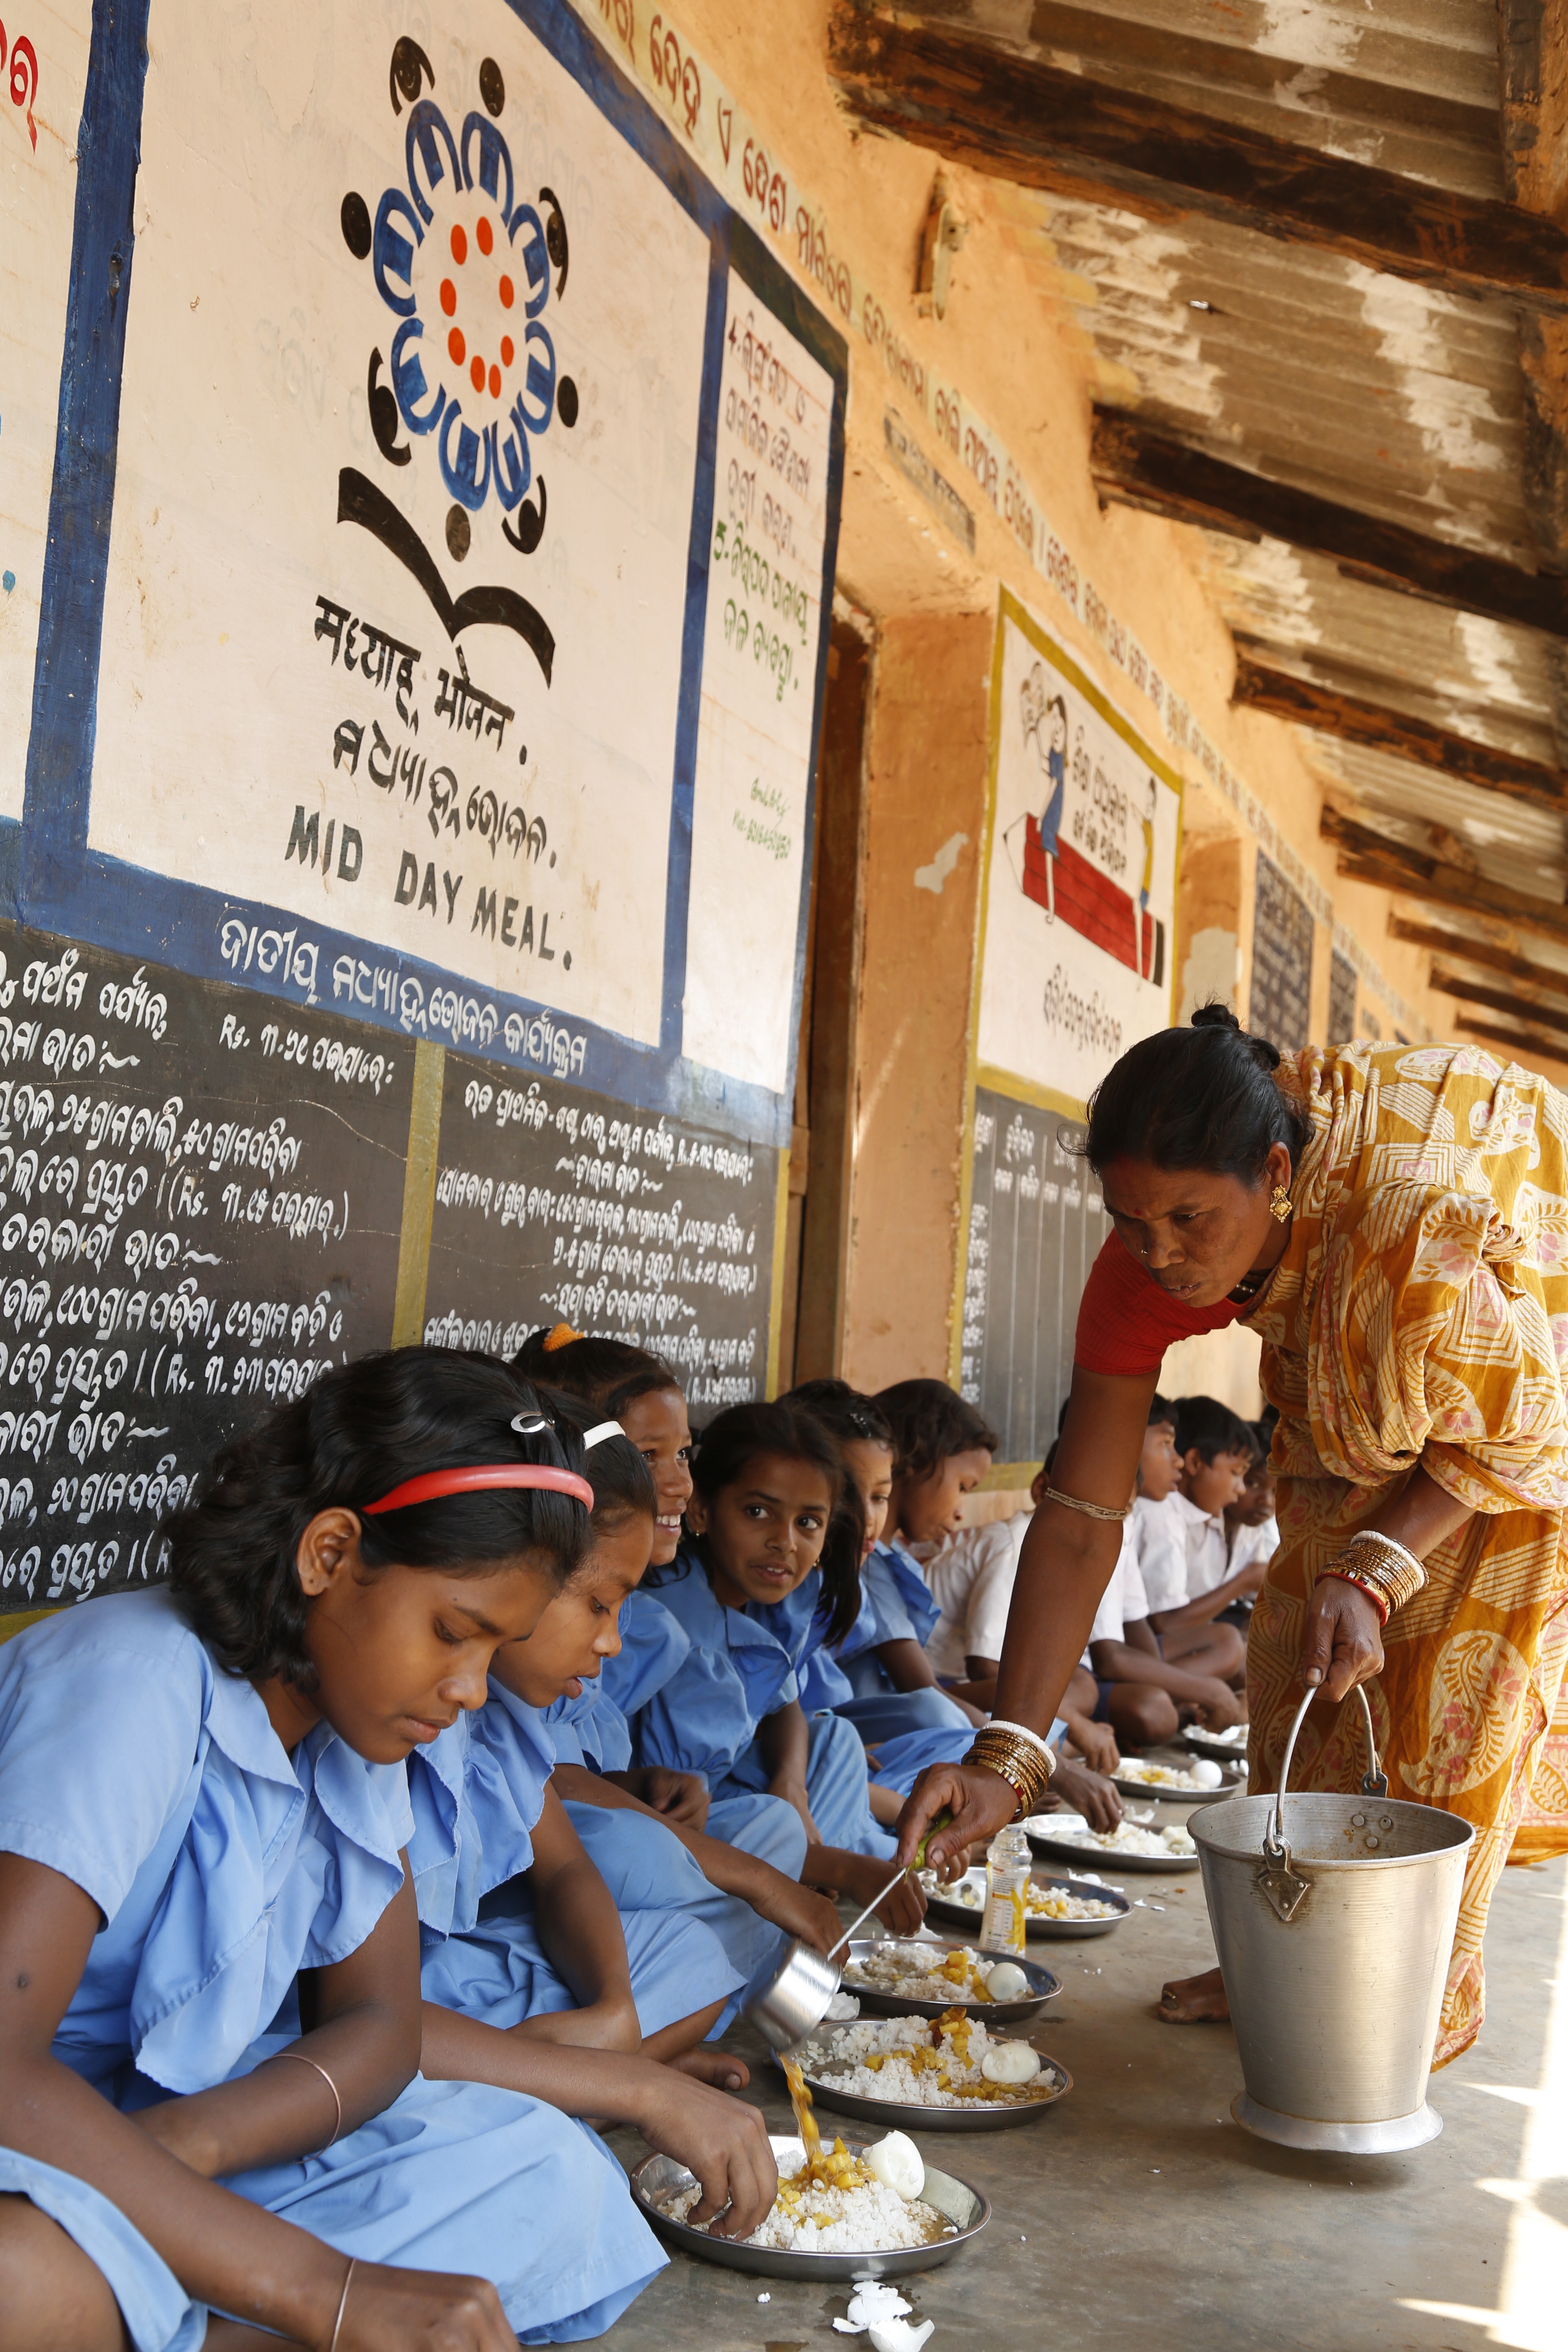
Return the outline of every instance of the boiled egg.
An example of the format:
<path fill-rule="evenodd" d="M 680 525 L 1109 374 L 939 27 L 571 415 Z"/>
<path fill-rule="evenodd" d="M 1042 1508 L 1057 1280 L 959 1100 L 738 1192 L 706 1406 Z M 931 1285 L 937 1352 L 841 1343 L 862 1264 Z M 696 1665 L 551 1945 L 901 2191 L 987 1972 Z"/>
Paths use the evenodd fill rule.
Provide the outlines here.
<path fill-rule="evenodd" d="M 919 2198 L 924 2184 L 925 2167 L 913 2141 L 904 2133 L 894 2131 L 867 2150 L 864 2161 L 878 2180 L 908 2202 Z"/>

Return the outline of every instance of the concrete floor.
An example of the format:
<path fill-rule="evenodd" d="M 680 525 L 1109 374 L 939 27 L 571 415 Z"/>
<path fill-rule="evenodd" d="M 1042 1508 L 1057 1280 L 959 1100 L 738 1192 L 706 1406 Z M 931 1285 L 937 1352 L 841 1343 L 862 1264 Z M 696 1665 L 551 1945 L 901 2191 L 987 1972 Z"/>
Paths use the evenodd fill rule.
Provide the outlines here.
<path fill-rule="evenodd" d="M 1568 1864 L 1506 1872 L 1487 1936 L 1489 2015 L 1479 2046 L 1434 2079 L 1432 2097 L 1447 2126 L 1437 2142 L 1409 2156 L 1358 2158 L 1291 2153 L 1255 2140 L 1228 2119 L 1240 2073 L 1229 2027 L 1169 2028 L 1152 2011 L 1163 1979 L 1212 1965 L 1215 1951 L 1197 1874 L 1110 1878 L 1146 1903 L 1108 1938 L 1031 1947 L 1063 1979 L 1033 2039 L 1071 2072 L 1075 2089 L 1040 2125 L 991 2135 L 926 2135 L 931 2159 L 984 2190 L 995 2210 L 988 2231 L 948 2264 L 903 2284 L 915 2317 L 936 2322 L 927 2352 L 1005 2352 L 1042 2344 L 1060 2352 L 1109 2345 L 1127 2352 L 1456 2352 L 1489 2343 L 1554 2352 L 1568 2347 Z M 614 2352 L 790 2352 L 868 2341 L 833 2333 L 848 2294 L 793 2281 L 750 2279 L 678 2254 L 608 2338 Z M 776 2131 L 790 2129 L 788 2105 L 755 2035 L 742 2025 L 729 2039 L 752 2066 L 752 2092 Z M 633 2133 L 610 2139 L 628 2168 L 647 2151 Z M 870 2129 L 842 2118 L 847 2136 Z"/>

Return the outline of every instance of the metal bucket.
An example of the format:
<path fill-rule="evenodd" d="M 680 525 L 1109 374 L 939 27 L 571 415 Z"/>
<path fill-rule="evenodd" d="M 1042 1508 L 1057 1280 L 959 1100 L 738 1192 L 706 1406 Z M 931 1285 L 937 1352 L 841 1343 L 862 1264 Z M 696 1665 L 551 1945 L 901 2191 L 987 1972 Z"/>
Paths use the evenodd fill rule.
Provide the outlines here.
<path fill-rule="evenodd" d="M 1260 2137 L 1289 2147 L 1377 2153 L 1414 2147 L 1438 2136 L 1443 2124 L 1425 2097 L 1473 1826 L 1438 1809 L 1390 1799 L 1376 1752 L 1370 1707 L 1358 1685 L 1370 1760 L 1361 1796 L 1284 1792 L 1299 1727 L 1316 1693 L 1304 1698 L 1287 1741 L 1279 1796 L 1238 1797 L 1210 1807 L 1190 1819 L 1247 2088 L 1232 2105 L 1234 2118 Z"/>

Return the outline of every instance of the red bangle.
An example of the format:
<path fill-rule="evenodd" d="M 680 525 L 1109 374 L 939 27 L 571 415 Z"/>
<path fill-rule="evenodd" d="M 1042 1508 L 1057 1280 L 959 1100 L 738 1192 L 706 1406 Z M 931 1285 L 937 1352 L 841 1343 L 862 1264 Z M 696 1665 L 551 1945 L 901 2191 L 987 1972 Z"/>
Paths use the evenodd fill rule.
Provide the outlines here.
<path fill-rule="evenodd" d="M 1391 1612 L 1386 1597 L 1375 1587 L 1351 1573 L 1340 1569 L 1326 1570 L 1316 1580 L 1321 1581 L 1332 1578 L 1352 1584 L 1372 1601 L 1378 1612 L 1382 1628 L 1386 1628 Z"/>

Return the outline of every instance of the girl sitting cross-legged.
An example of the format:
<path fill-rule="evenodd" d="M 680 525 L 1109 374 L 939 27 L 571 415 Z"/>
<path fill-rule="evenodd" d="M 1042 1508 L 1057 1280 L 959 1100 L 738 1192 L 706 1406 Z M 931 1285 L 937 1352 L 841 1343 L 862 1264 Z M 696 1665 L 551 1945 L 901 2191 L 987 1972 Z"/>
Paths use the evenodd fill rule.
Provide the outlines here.
<path fill-rule="evenodd" d="M 91 1600 L 30 1628 L 0 1651 L 0 2294 L 5 2352 L 183 2352 L 336 2343 L 337 2352 L 502 2352 L 513 2343 L 584 2339 L 609 2326 L 664 2260 L 608 2151 L 563 2109 L 635 2118 L 674 2153 L 689 2147 L 727 2231 L 751 2229 L 771 2202 L 774 2172 L 755 2116 L 708 2088 L 617 2053 L 540 2051 L 523 2095 L 424 2058 L 416 1905 L 403 1854 L 411 1827 L 406 1759 L 482 1699 L 494 1651 L 528 1635 L 585 1545 L 590 1497 L 552 1432 L 519 1426 L 518 1383 L 486 1361 L 413 1348 L 334 1370 L 216 1457 L 195 1503 L 169 1524 L 171 1589 Z"/>

